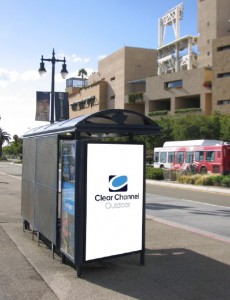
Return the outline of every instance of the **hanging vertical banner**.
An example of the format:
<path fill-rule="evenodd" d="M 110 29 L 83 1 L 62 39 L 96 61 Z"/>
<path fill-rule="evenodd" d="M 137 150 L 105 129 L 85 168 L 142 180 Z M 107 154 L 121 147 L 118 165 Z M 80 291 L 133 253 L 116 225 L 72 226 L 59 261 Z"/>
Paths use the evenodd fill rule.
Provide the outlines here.
<path fill-rule="evenodd" d="M 69 119 L 69 106 L 68 97 L 68 93 L 64 92 L 55 92 L 55 107 L 56 115 L 55 113 L 56 119 L 56 121 L 60 121 L 64 120 Z"/>
<path fill-rule="evenodd" d="M 36 113 L 35 120 L 38 121 L 49 121 L 50 102 L 50 92 L 43 92 L 37 91 L 36 94 Z"/>

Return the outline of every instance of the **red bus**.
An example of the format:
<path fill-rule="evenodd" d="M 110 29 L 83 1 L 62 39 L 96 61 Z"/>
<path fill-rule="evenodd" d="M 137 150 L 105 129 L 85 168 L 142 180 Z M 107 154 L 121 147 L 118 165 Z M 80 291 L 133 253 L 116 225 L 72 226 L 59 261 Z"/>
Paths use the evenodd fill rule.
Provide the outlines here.
<path fill-rule="evenodd" d="M 230 174 L 230 143 L 217 140 L 190 140 L 186 141 L 179 141 L 165 142 L 163 147 L 159 147 L 154 149 L 154 168 L 163 168 L 177 170 L 188 170 L 194 173 L 203 173 L 201 174 L 211 173 Z"/>

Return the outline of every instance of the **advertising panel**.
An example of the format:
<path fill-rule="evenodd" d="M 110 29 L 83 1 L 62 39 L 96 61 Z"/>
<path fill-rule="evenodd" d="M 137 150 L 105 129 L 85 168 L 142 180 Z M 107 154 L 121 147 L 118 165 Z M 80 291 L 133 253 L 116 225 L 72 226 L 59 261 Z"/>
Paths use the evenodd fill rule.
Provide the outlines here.
<path fill-rule="evenodd" d="M 68 97 L 68 93 L 64 92 L 55 92 L 55 105 L 56 117 L 56 121 L 60 121 L 69 119 L 69 106 Z"/>
<path fill-rule="evenodd" d="M 138 251 L 142 250 L 143 232 L 143 213 L 144 197 L 143 193 L 144 185 L 144 145 L 140 144 L 113 144 L 88 143 L 87 148 L 87 179 L 86 202 L 86 224 L 85 257 L 85 261 L 106 257 Z"/>
<path fill-rule="evenodd" d="M 49 121 L 50 100 L 50 92 L 43 92 L 37 91 L 36 94 L 36 111 L 35 120 L 38 121 Z"/>
<path fill-rule="evenodd" d="M 76 149 L 76 145 L 75 141 L 62 141 L 62 171 L 61 200 L 61 251 L 68 255 L 74 261 L 75 237 L 75 175 L 76 161 L 75 157 Z"/>

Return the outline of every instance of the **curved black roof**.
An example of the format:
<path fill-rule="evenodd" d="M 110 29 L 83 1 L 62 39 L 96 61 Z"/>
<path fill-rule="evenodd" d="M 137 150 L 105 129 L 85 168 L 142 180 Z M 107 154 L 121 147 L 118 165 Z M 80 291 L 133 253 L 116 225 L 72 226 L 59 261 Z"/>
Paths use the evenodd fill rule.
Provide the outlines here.
<path fill-rule="evenodd" d="M 135 135 L 142 135 L 149 134 L 154 135 L 159 133 L 161 129 L 159 125 L 149 118 L 142 114 L 133 111 L 121 109 L 110 109 L 108 110 L 100 111 L 89 115 L 85 115 L 63 121 L 50 124 L 31 129 L 25 133 L 23 137 L 28 137 L 40 135 L 72 133 L 73 134 L 79 133 L 81 135 L 100 137 L 104 134 L 109 137 L 109 134 L 124 135 L 134 134 Z"/>

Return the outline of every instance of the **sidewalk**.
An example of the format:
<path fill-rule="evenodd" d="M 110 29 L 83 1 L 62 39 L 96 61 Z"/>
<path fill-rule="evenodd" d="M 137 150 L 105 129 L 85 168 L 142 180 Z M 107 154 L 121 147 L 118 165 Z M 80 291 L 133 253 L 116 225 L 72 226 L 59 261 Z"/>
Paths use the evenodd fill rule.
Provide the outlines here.
<path fill-rule="evenodd" d="M 230 273 L 230 257 L 229 244 L 157 222 L 146 218 L 146 253 L 145 266 L 139 266 L 139 255 L 126 256 L 121 258 L 108 260 L 98 263 L 91 263 L 83 268 L 83 278 L 77 278 L 75 269 L 68 265 L 63 265 L 59 257 L 55 254 L 54 260 L 52 256 L 52 251 L 42 243 L 38 246 L 37 239 L 33 240 L 30 232 L 23 232 L 20 214 L 20 179 L 4 175 L 0 173 L 0 236 L 1 246 L 4 240 L 4 247 L 1 247 L 1 260 L 0 266 L 2 271 L 0 277 L 0 299 L 63 299 L 106 300 L 110 299 L 177 300 L 215 300 L 230 300 L 230 287 L 229 283 Z M 10 287 L 12 291 L 11 295 L 7 296 Z"/>

